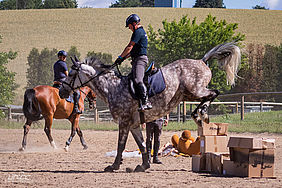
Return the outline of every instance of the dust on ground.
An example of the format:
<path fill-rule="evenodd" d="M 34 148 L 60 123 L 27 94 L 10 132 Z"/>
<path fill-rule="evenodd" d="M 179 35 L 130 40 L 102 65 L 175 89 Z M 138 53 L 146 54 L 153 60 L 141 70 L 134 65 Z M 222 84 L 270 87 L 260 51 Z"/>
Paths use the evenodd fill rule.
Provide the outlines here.
<path fill-rule="evenodd" d="M 88 150 L 83 150 L 77 134 L 71 143 L 69 153 L 63 150 L 65 143 L 69 136 L 70 131 L 66 130 L 52 130 L 52 134 L 58 148 L 54 151 L 50 146 L 47 138 L 43 130 L 39 129 L 31 129 L 28 135 L 27 142 L 27 149 L 23 152 L 18 151 L 21 145 L 23 130 L 15 129 L 0 129 L 0 187 L 114 187 L 200 187 L 282 187 L 282 134 L 236 134 L 232 133 L 228 136 L 248 136 L 276 138 L 275 169 L 276 179 L 258 178 L 249 178 L 227 177 L 205 173 L 195 173 L 191 171 L 191 157 L 161 157 L 162 165 L 155 164 L 151 164 L 151 168 L 144 173 L 127 173 L 126 168 L 134 168 L 141 163 L 141 158 L 125 158 L 119 170 L 113 173 L 104 173 L 104 168 L 113 163 L 114 157 L 105 157 L 106 153 L 117 149 L 118 131 L 95 131 L 83 130 L 85 140 L 88 145 Z M 170 141 L 172 135 L 175 134 L 181 135 L 181 132 L 163 132 L 161 136 L 161 145 L 165 144 Z M 126 149 L 135 151 L 138 148 L 131 134 L 127 142 Z M 196 137 L 196 131 L 191 134 Z"/>

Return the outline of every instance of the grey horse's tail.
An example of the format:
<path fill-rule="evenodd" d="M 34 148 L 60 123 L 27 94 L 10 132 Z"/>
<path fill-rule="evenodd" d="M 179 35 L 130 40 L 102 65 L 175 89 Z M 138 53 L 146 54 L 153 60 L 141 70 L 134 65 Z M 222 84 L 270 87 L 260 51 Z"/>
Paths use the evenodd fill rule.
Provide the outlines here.
<path fill-rule="evenodd" d="M 235 85 L 235 79 L 239 76 L 237 75 L 239 64 L 240 66 L 241 60 L 241 56 L 240 47 L 236 46 L 234 42 L 229 42 L 231 43 L 227 43 L 221 44 L 213 48 L 208 52 L 206 53 L 202 59 L 206 64 L 208 60 L 214 58 L 218 59 L 219 63 L 220 66 L 224 69 L 226 73 L 227 83 L 233 85 Z"/>
<path fill-rule="evenodd" d="M 26 118 L 33 121 L 37 121 L 42 119 L 44 117 L 41 114 L 41 110 L 37 99 L 35 95 L 35 90 L 33 89 L 28 89 L 25 91 L 24 98 L 23 111 Z"/>

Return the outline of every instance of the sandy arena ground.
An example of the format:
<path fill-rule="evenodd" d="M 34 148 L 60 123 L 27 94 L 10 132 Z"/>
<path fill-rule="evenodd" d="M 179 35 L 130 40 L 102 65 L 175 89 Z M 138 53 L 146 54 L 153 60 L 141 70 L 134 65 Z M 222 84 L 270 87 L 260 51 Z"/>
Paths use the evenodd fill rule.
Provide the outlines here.
<path fill-rule="evenodd" d="M 69 152 L 65 152 L 63 148 L 66 141 L 69 136 L 70 131 L 66 130 L 52 130 L 53 137 L 58 147 L 57 151 L 52 149 L 43 130 L 39 129 L 31 129 L 28 136 L 27 150 L 24 152 L 18 152 L 22 140 L 23 130 L 14 130 L 0 129 L 0 187 L 103 187 L 204 187 L 282 187 L 282 135 L 274 134 L 238 134 L 244 136 L 268 137 L 276 139 L 275 173 L 276 179 L 258 178 L 248 178 L 226 177 L 202 173 L 193 173 L 191 170 L 191 158 L 187 157 L 174 157 L 170 156 L 160 158 L 163 163 L 162 165 L 152 164 L 150 169 L 143 173 L 126 173 L 126 167 L 134 168 L 141 163 L 141 158 L 125 158 L 120 170 L 113 173 L 103 173 L 104 168 L 113 163 L 115 157 L 105 157 L 106 152 L 110 152 L 117 149 L 118 131 L 83 131 L 85 139 L 89 148 L 83 151 L 78 136 L 76 135 L 71 145 Z M 175 132 L 163 132 L 161 139 L 161 145 L 169 142 L 171 137 Z M 126 148 L 127 150 L 136 150 L 137 146 L 130 133 Z M 229 136 L 239 135 L 237 134 L 231 134 Z M 193 132 L 194 137 L 197 132 Z M 178 135 L 182 132 L 176 132 Z"/>

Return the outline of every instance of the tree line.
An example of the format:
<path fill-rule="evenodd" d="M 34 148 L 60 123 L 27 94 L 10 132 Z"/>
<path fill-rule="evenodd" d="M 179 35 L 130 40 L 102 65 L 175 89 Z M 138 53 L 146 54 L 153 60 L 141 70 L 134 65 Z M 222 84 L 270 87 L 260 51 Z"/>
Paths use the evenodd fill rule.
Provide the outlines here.
<path fill-rule="evenodd" d="M 47 9 L 68 8 L 77 8 L 78 6 L 77 0 L 3 0 L 1 1 L 0 2 L 0 10 L 26 9 Z M 117 0 L 116 2 L 111 4 L 109 7 L 110 8 L 135 7 L 154 7 L 156 1 L 152 0 Z M 194 4 L 193 8 L 226 8 L 226 7 L 223 2 L 223 0 L 195 0 L 195 4 Z M 266 9 L 266 8 L 262 6 L 257 5 L 252 8 L 255 9 Z M 180 7 L 182 7 L 182 0 L 180 0 Z"/>
<path fill-rule="evenodd" d="M 0 10 L 5 10 L 24 9 L 49 9 L 68 8 L 77 8 L 78 6 L 77 1 L 75 0 L 2 0 L 0 3 Z"/>

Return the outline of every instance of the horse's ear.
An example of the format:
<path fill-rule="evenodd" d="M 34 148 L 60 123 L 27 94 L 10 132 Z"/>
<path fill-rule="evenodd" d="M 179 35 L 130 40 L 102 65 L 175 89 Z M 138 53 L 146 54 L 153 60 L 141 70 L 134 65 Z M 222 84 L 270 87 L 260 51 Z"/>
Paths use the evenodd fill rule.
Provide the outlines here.
<path fill-rule="evenodd" d="M 79 61 L 76 55 L 74 55 L 75 61 L 78 62 L 79 62 Z"/>
<path fill-rule="evenodd" d="M 72 61 L 72 62 L 76 68 L 77 67 L 79 66 L 76 60 L 75 62 L 72 57 L 70 57 Z M 76 56 L 75 57 L 76 59 Z"/>

